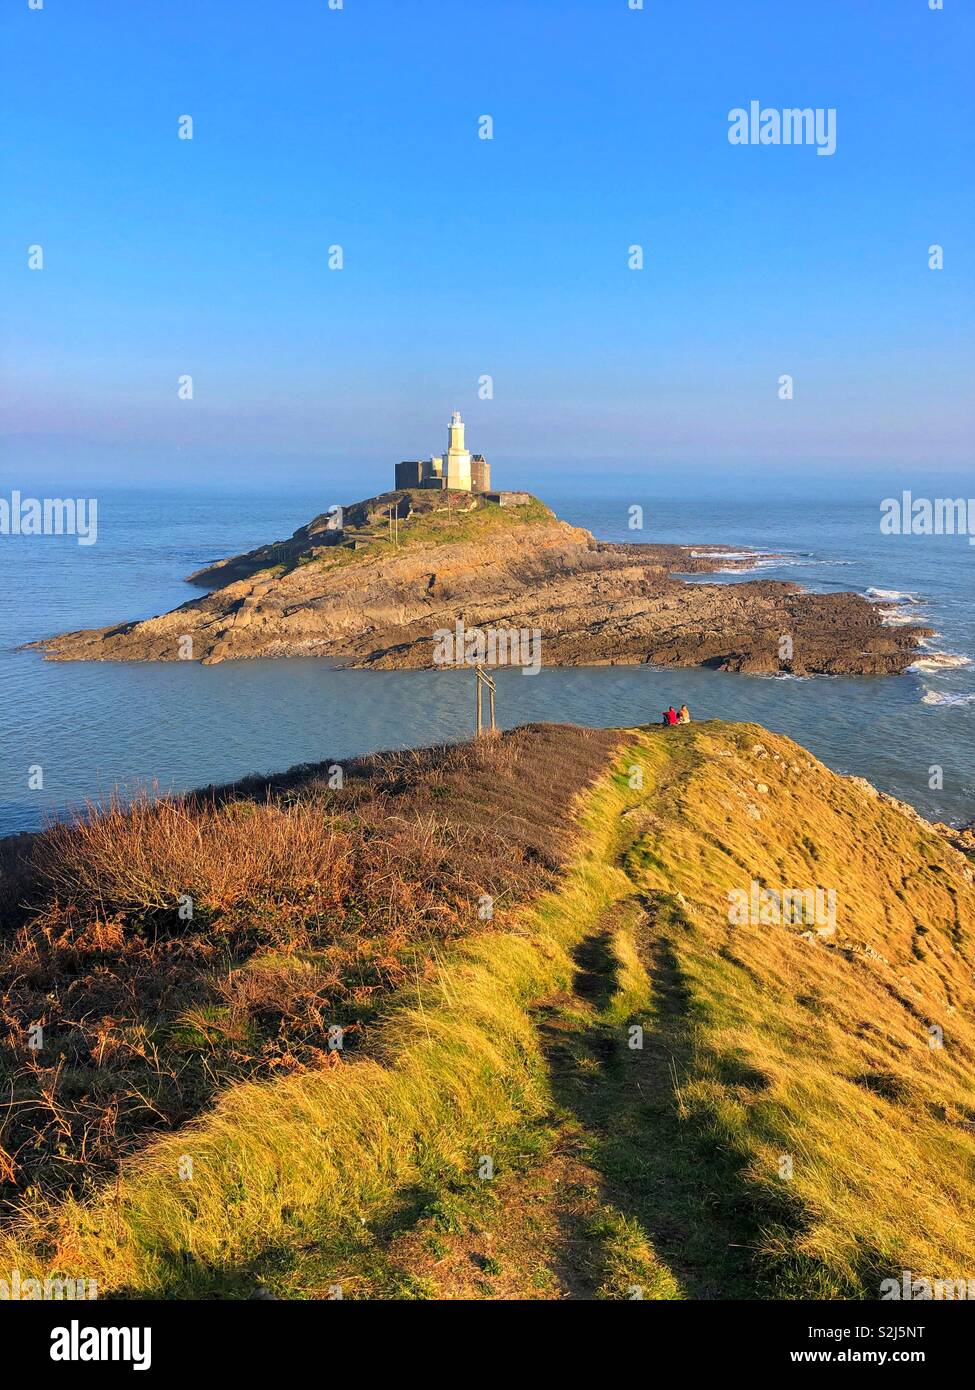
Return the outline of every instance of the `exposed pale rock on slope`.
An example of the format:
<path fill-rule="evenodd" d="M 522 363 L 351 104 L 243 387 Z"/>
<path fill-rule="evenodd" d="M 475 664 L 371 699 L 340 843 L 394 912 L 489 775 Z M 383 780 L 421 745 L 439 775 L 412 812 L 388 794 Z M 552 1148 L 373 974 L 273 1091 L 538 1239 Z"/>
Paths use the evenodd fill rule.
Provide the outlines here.
<path fill-rule="evenodd" d="M 540 501 L 509 508 L 452 494 L 450 509 L 443 493 L 397 492 L 346 507 L 343 532 L 330 531 L 325 514 L 295 532 L 291 539 L 213 564 L 189 577 L 211 591 L 158 618 L 55 636 L 34 644 L 57 660 L 185 660 L 187 636 L 192 638 L 192 657 L 211 664 L 228 659 L 315 656 L 354 666 L 422 668 L 431 666 L 433 632 L 462 618 L 467 626 L 540 629 L 545 666 L 645 663 L 671 667 L 702 665 L 725 670 L 758 673 L 892 674 L 905 670 L 927 628 L 911 625 L 885 626 L 876 606 L 855 593 L 810 594 L 793 584 L 768 579 L 734 584 L 690 583 L 678 576 L 749 566 L 726 548 L 712 546 L 704 557 L 681 545 L 599 543 L 588 531 L 560 521 Z M 399 545 L 390 543 L 387 513 L 394 504 L 399 510 Z M 786 634 L 792 639 L 792 660 L 780 660 L 779 641 Z"/>

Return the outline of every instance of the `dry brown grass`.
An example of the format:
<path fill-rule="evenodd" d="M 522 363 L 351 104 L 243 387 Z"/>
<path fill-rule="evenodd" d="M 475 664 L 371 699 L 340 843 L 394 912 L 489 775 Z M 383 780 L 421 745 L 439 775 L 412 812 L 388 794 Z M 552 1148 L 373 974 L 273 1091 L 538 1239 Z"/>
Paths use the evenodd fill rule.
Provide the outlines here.
<path fill-rule="evenodd" d="M 177 1127 L 205 1107 L 231 1081 L 339 1065 L 342 1058 L 327 1044 L 330 1027 L 344 1029 L 342 1057 L 362 1048 L 367 1027 L 391 992 L 432 972 L 441 945 L 492 924 L 477 915 L 482 894 L 493 898 L 495 924 L 515 900 L 521 904 L 548 886 L 572 843 L 563 807 L 603 765 L 610 735 L 540 726 L 470 745 L 374 756 L 348 764 L 343 791 L 328 788 L 328 763 L 179 798 L 92 807 L 84 817 L 4 847 L 0 891 L 8 912 L 0 943 L 0 1079 L 7 1100 L 0 1125 L 0 1190 L 5 1201 L 82 1188 L 108 1174 L 153 1132 Z M 43 1048 L 31 1050 L 29 1029 L 43 1027 Z"/>
<path fill-rule="evenodd" d="M 312 804 L 278 805 L 273 802 L 231 801 L 222 806 L 170 800 L 151 802 L 145 797 L 126 807 L 114 803 L 72 823 L 55 825 L 40 842 L 34 861 L 53 918 L 65 922 L 136 916 L 145 921 L 158 912 L 165 919 L 173 911 L 174 889 L 192 896 L 195 910 L 218 919 L 232 918 L 243 907 L 292 904 L 311 899 L 324 910 L 340 901 L 352 869 L 350 840 Z"/>

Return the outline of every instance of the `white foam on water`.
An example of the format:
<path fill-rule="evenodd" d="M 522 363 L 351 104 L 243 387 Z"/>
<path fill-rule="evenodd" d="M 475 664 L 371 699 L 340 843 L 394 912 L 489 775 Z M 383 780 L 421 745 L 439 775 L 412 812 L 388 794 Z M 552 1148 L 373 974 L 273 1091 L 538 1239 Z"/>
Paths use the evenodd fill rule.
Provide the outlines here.
<path fill-rule="evenodd" d="M 692 558 L 735 560 L 750 560 L 760 558 L 763 553 L 752 551 L 730 551 L 726 550 L 714 551 L 692 550 L 690 553 Z"/>
<path fill-rule="evenodd" d="M 926 688 L 922 699 L 922 703 L 933 706 L 946 707 L 959 707 L 975 703 L 975 692 L 964 694 L 954 694 Z"/>
<path fill-rule="evenodd" d="M 877 610 L 881 617 L 882 626 L 910 625 L 916 621 L 915 617 L 898 608 L 881 608 Z"/>
<path fill-rule="evenodd" d="M 963 668 L 971 667 L 974 663 L 971 658 L 960 654 L 934 652 L 929 656 L 920 658 L 905 669 L 911 672 Z"/>
<path fill-rule="evenodd" d="M 801 564 L 806 559 L 806 555 L 793 552 L 782 552 L 773 554 L 759 551 L 716 551 L 690 550 L 691 557 L 719 561 L 746 561 L 746 570 L 770 569 Z M 715 569 L 714 573 L 728 573 L 739 574 L 746 571 L 739 567 Z"/>
<path fill-rule="evenodd" d="M 865 597 L 872 599 L 898 603 L 919 603 L 920 599 L 918 595 L 909 591 L 902 591 L 870 587 L 865 590 Z"/>

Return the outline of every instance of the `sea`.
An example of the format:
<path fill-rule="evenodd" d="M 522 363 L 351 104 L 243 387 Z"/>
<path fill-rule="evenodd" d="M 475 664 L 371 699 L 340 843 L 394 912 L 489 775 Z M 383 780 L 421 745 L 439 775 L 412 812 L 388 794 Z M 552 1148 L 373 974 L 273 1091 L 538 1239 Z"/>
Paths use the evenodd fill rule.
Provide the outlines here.
<path fill-rule="evenodd" d="M 473 732 L 473 675 L 464 670 L 395 671 L 341 670 L 322 659 L 256 660 L 205 666 L 194 663 L 52 663 L 21 645 L 48 634 L 152 616 L 200 595 L 184 578 L 206 563 L 288 535 L 337 499 L 310 481 L 258 489 L 116 486 L 98 489 L 98 542 L 85 547 L 69 536 L 0 535 L 0 834 L 35 829 L 108 797 L 179 791 L 309 762 L 341 760 L 368 752 L 465 739 Z M 852 590 L 878 600 L 888 622 L 923 621 L 937 632 L 913 668 L 901 676 L 803 679 L 625 666 L 497 672 L 497 715 L 505 729 L 529 721 L 569 721 L 598 727 L 656 722 L 669 703 L 688 703 L 693 719 L 748 720 L 793 737 L 839 773 L 860 775 L 934 819 L 960 825 L 975 817 L 975 615 L 971 600 L 975 548 L 962 536 L 891 536 L 880 533 L 878 500 L 640 495 L 642 518 L 632 512 L 634 493 L 596 480 L 561 497 L 557 488 L 537 489 L 560 516 L 609 540 L 666 542 L 774 553 L 749 574 L 730 572 L 708 577 L 732 585 L 756 576 L 791 580 L 812 591 Z"/>

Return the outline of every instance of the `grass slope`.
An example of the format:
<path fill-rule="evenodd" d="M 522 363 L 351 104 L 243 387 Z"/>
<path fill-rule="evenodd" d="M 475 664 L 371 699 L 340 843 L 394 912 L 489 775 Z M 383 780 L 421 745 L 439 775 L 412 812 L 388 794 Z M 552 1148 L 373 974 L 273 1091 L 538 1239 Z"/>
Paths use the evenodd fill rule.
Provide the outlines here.
<path fill-rule="evenodd" d="M 655 791 L 642 808 L 647 821 L 626 857 L 626 869 L 652 910 L 655 930 L 646 950 L 656 1012 L 672 1034 L 679 1080 L 678 1109 L 689 1130 L 711 1138 L 718 1152 L 739 1165 L 738 1182 L 759 1211 L 752 1239 L 755 1268 L 765 1287 L 790 1295 L 877 1297 L 881 1279 L 907 1268 L 927 1277 L 957 1277 L 975 1268 L 975 1147 L 973 987 L 975 891 L 970 863 L 929 826 L 850 779 L 838 778 L 788 740 L 749 726 L 702 727 L 686 739 L 691 763 L 676 783 L 659 778 L 660 746 L 650 754 Z M 748 888 L 752 880 L 774 888 L 818 886 L 837 890 L 836 935 L 810 939 L 800 926 L 728 925 L 728 892 Z"/>
<path fill-rule="evenodd" d="M 192 1294 L 216 1289 L 252 1293 L 255 1265 L 310 1244 L 322 1259 L 357 1241 L 363 1224 L 380 1229 L 419 1186 L 441 1183 L 444 1173 L 473 1172 L 477 1157 L 526 1116 L 539 1116 L 547 1104 L 544 1063 L 527 1004 L 570 968 L 564 948 L 626 881 L 608 862 L 606 834 L 615 830 L 615 790 L 604 786 L 586 814 L 595 850 L 573 868 L 558 892 L 551 892 L 510 928 L 471 937 L 415 978 L 366 1059 L 269 1082 L 233 1085 L 207 1117 L 153 1143 L 122 1169 L 117 1182 L 87 1200 L 25 1206 L 0 1243 L 0 1261 L 30 1277 L 51 1266 L 86 1270 L 104 1291 Z M 572 730 L 560 750 L 578 756 L 598 736 Z M 573 768 L 540 761 L 556 784 Z M 565 816 L 565 798 L 555 797 L 560 818 Z"/>
<path fill-rule="evenodd" d="M 346 537 L 337 545 L 322 545 L 319 530 L 327 520 L 325 513 L 310 524 L 310 545 L 281 562 L 272 563 L 252 572 L 277 577 L 294 568 L 312 563 L 332 568 L 358 565 L 402 551 L 472 542 L 489 542 L 496 534 L 526 526 L 554 524 L 556 517 L 537 497 L 516 505 L 502 506 L 479 496 L 472 507 L 471 495 L 455 492 L 447 493 L 403 490 L 347 508 L 348 527 Z M 402 513 L 393 541 L 390 531 L 388 513 L 396 505 Z M 295 548 L 288 542 L 279 544 L 281 549 Z M 408 504 L 414 509 L 409 517 L 405 514 Z"/>
<path fill-rule="evenodd" d="M 321 1070 L 369 1050 L 372 1024 L 394 994 L 418 979 L 435 978 L 439 953 L 467 933 L 489 931 L 553 882 L 573 843 L 564 808 L 601 767 L 617 735 L 557 726 L 520 730 L 479 744 L 373 756 L 344 766 L 315 765 L 178 799 L 115 806 L 28 840 L 8 842 L 0 885 L 0 1085 L 8 1103 L 0 1117 L 0 1197 L 13 1205 L 84 1189 L 159 1131 L 174 1128 L 206 1109 L 223 1089 L 237 1081 Z M 344 1030 L 341 1056 L 334 1046 L 336 1028 Z"/>
<path fill-rule="evenodd" d="M 573 849 L 556 881 L 487 929 L 441 943 L 381 1012 L 364 1053 L 343 1065 L 228 1085 L 210 1111 L 123 1161 L 117 1180 L 90 1194 L 23 1209 L 0 1242 L 0 1262 L 32 1275 L 58 1269 L 123 1294 L 252 1296 L 260 1285 L 283 1297 L 477 1298 L 877 1297 L 881 1280 L 907 1269 L 930 1278 L 962 1277 L 975 1266 L 972 974 L 975 890 L 970 862 L 931 827 L 852 780 L 835 776 L 793 742 L 752 726 L 715 723 L 672 730 L 624 730 L 610 769 L 581 798 Z M 732 924 L 728 896 L 752 887 L 836 890 L 835 930 L 821 936 L 804 922 Z M 549 772 L 558 760 L 558 732 L 546 746 Z"/>

